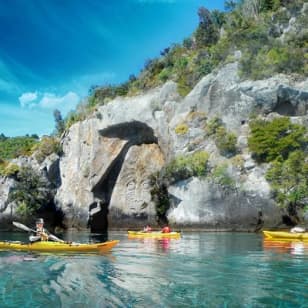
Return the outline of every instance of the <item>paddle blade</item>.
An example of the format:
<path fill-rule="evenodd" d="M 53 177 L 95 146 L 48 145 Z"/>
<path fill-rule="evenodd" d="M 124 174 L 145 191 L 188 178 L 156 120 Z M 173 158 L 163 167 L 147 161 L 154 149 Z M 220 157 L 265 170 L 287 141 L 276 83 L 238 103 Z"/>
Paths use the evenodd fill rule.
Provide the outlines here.
<path fill-rule="evenodd" d="M 30 232 L 28 231 L 35 231 L 26 226 L 18 222 L 13 221 L 13 223 L 12 221 L 13 225 L 20 229 Z"/>
<path fill-rule="evenodd" d="M 48 237 L 53 240 L 59 242 L 65 242 L 61 239 L 60 239 L 54 235 L 52 234 L 48 234 Z"/>

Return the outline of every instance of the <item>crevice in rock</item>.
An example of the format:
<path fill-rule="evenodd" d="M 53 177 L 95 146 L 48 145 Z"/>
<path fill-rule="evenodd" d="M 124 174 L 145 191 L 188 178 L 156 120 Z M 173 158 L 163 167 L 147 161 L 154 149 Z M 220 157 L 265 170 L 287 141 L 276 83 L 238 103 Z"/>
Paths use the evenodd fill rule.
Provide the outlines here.
<path fill-rule="evenodd" d="M 278 98 L 277 104 L 273 110 L 275 112 L 281 115 L 286 116 L 295 116 L 297 112 L 296 113 L 296 108 L 293 106 L 291 102 L 282 98 Z"/>
<path fill-rule="evenodd" d="M 126 122 L 114 125 L 101 130 L 99 132 L 101 136 L 109 138 L 117 138 L 130 141 L 130 143 L 135 145 L 142 144 L 158 143 L 157 137 L 155 135 L 153 129 L 146 124 L 142 122 L 138 121 L 133 121 L 131 122 Z"/>
<path fill-rule="evenodd" d="M 100 131 L 100 135 L 107 138 L 116 138 L 124 140 L 127 140 L 127 142 L 121 151 L 101 178 L 93 188 L 92 190 L 96 203 L 89 206 L 90 219 L 89 220 L 89 225 L 91 232 L 98 233 L 105 233 L 108 229 L 108 210 L 112 194 L 126 156 L 131 146 L 136 145 L 158 143 L 157 137 L 154 134 L 153 129 L 144 123 L 136 121 L 114 125 Z M 91 211 L 95 213 L 91 216 Z"/>

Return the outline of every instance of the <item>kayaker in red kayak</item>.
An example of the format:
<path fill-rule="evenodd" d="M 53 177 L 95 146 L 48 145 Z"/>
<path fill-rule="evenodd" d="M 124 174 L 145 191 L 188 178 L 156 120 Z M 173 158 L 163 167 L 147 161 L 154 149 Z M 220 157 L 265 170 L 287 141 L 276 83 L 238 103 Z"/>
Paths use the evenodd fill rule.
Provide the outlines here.
<path fill-rule="evenodd" d="M 29 237 L 30 241 L 30 242 L 43 241 L 47 241 L 49 237 L 48 232 L 45 228 L 44 230 L 44 221 L 42 218 L 38 218 L 36 221 L 36 235 L 32 235 Z"/>
<path fill-rule="evenodd" d="M 170 233 L 171 231 L 170 227 L 168 226 L 164 226 L 161 231 L 163 233 Z"/>

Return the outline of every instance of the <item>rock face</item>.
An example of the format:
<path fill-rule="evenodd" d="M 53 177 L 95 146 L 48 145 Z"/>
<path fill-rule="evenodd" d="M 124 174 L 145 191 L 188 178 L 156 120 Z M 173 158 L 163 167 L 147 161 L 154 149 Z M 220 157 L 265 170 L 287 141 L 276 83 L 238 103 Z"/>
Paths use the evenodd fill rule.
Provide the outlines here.
<path fill-rule="evenodd" d="M 171 82 L 162 87 L 149 92 L 145 95 L 127 99 L 117 99 L 107 105 L 100 107 L 97 112 L 98 116 L 73 125 L 63 140 L 63 150 L 64 154 L 60 161 L 61 179 L 61 184 L 56 197 L 57 203 L 65 213 L 67 227 L 85 227 L 89 216 L 92 232 L 106 231 L 109 224 L 106 217 L 110 209 L 110 225 L 119 226 L 118 221 L 119 217 L 125 218 L 133 224 L 150 222 L 154 221 L 155 213 L 154 208 L 149 199 L 149 192 L 144 193 L 148 176 L 161 168 L 165 159 L 172 151 L 167 120 L 163 112 L 158 110 L 166 100 L 177 98 L 176 85 Z M 131 202 L 127 203 L 127 197 L 133 193 L 137 196 L 135 209 Z M 129 172 L 136 177 L 135 189 L 132 182 L 126 183 Z M 136 205 L 140 208 L 142 204 L 145 208 L 137 215 Z M 139 178 L 143 180 L 143 185 L 138 185 Z M 132 165 L 135 165 L 135 172 L 130 171 Z M 137 218 L 134 220 L 130 219 L 131 216 Z M 130 188 L 131 192 L 126 194 Z"/>
<path fill-rule="evenodd" d="M 268 227 L 279 224 L 281 220 L 281 214 L 278 208 L 270 198 L 261 195 L 256 192 L 223 189 L 222 186 L 211 182 L 207 180 L 200 180 L 196 178 L 192 178 L 169 187 L 169 192 L 172 201 L 172 205 L 167 216 L 169 221 L 178 227 L 203 228 L 210 230 L 219 230 L 254 231 L 258 230 L 262 227 Z"/>
<path fill-rule="evenodd" d="M 164 164 L 164 157 L 157 144 L 144 144 L 139 146 L 133 146 L 129 149 L 114 187 L 111 198 L 109 208 L 109 219 L 111 227 L 120 227 L 124 225 L 135 227 L 141 227 L 148 223 L 152 224 L 156 224 L 155 215 L 155 206 L 151 200 L 151 196 L 150 191 L 151 187 L 149 177 L 155 172 L 159 171 Z"/>
<path fill-rule="evenodd" d="M 5 228 L 12 218 L 14 211 L 13 213 L 13 208 L 9 205 L 8 198 L 9 193 L 12 188 L 15 182 L 11 179 L 0 177 L 0 215 L 1 227 Z"/>
<path fill-rule="evenodd" d="M 168 214 L 169 221 L 181 227 L 236 230 L 254 230 L 262 224 L 269 226 L 277 225 L 282 216 L 270 196 L 270 188 L 264 177 L 266 167 L 258 166 L 250 157 L 247 146 L 249 130 L 247 123 L 251 114 L 257 113 L 270 116 L 274 114 L 290 116 L 292 120 L 306 125 L 306 112 L 308 104 L 307 80 L 296 82 L 287 76 L 278 75 L 266 80 L 254 81 L 240 81 L 238 74 L 238 63 L 230 63 L 218 71 L 204 77 L 184 100 L 178 96 L 175 83 L 169 82 L 160 88 L 154 89 L 143 95 L 130 98 L 117 98 L 106 105 L 100 106 L 93 117 L 72 126 L 63 140 L 64 156 L 60 160 L 61 184 L 57 194 L 57 202 L 65 212 L 67 227 L 85 227 L 89 216 L 92 232 L 106 230 L 108 226 L 116 228 L 140 227 L 146 223 L 155 224 L 155 208 L 151 201 L 149 191 L 149 175 L 161 168 L 163 164 L 177 155 L 199 150 L 204 150 L 210 153 L 210 164 L 214 166 L 228 161 L 220 155 L 213 141 L 205 137 L 204 126 L 207 119 L 218 117 L 222 119 L 227 129 L 234 132 L 238 137 L 238 147 L 242 153 L 243 171 L 234 169 L 232 176 L 240 189 L 226 191 L 221 185 L 210 182 L 193 179 L 175 184 L 168 189 L 173 205 Z M 187 131 L 182 134 L 177 133 L 176 128 L 182 124 L 186 125 Z"/>
<path fill-rule="evenodd" d="M 147 223 L 155 224 L 155 209 L 150 197 L 149 176 L 177 155 L 191 153 L 198 150 L 204 150 L 210 154 L 209 163 L 211 167 L 226 163 L 230 168 L 230 175 L 236 183 L 236 189 L 227 190 L 222 186 L 209 180 L 190 179 L 170 186 L 169 191 L 172 201 L 172 207 L 168 213 L 169 221 L 180 227 L 237 230 L 253 230 L 262 225 L 274 227 L 282 216 L 271 198 L 269 186 L 264 176 L 267 166 L 258 166 L 251 157 L 247 145 L 249 130 L 248 121 L 251 114 L 261 114 L 265 117 L 284 115 L 290 116 L 293 122 L 308 125 L 307 117 L 308 95 L 308 79 L 300 81 L 293 80 L 290 76 L 278 75 L 265 80 L 253 81 L 241 81 L 238 76 L 238 62 L 227 65 L 203 78 L 185 98 L 180 98 L 177 92 L 177 85 L 173 82 L 167 82 L 164 86 L 135 97 L 117 98 L 105 105 L 99 106 L 93 116 L 75 124 L 68 130 L 62 140 L 63 154 L 59 161 L 58 157 L 49 158 L 36 168 L 45 172 L 47 178 L 58 187 L 55 202 L 65 215 L 64 223 L 68 227 L 86 227 L 89 220 L 92 232 L 106 231 L 108 227 L 120 228 L 139 227 Z M 221 118 L 227 130 L 237 134 L 238 160 L 242 161 L 242 167 L 234 167 L 231 160 L 220 154 L 213 139 L 207 138 L 204 128 L 208 120 L 215 117 Z M 6 212 L 6 197 L 10 185 L 6 180 L 2 183 L 1 206 L 2 212 Z"/>

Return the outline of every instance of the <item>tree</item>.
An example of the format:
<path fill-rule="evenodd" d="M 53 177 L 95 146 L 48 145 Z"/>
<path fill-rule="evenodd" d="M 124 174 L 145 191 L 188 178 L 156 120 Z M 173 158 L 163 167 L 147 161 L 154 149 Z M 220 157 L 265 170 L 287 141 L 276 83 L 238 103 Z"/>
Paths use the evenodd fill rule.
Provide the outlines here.
<path fill-rule="evenodd" d="M 61 112 L 57 109 L 55 109 L 53 113 L 56 125 L 56 134 L 60 136 L 63 133 L 65 129 L 65 123 L 62 117 Z"/>
<path fill-rule="evenodd" d="M 250 122 L 251 133 L 248 139 L 248 145 L 250 150 L 258 162 L 270 162 L 280 157 L 284 160 L 288 158 L 289 154 L 294 151 L 303 148 L 307 142 L 305 135 L 306 130 L 304 126 L 292 124 L 289 118 L 285 117 L 277 118 L 272 121 L 260 120 L 260 119 Z"/>
<path fill-rule="evenodd" d="M 284 161 L 276 160 L 272 164 L 266 175 L 266 179 L 270 182 L 276 200 L 280 207 L 287 210 L 288 213 L 297 224 L 299 219 L 298 214 L 299 210 L 306 206 L 308 202 L 308 164 L 304 152 L 300 151 L 295 151 L 289 154 L 288 159 Z"/>
<path fill-rule="evenodd" d="M 231 0 L 227 1 L 225 1 L 224 6 L 225 10 L 228 11 L 232 11 L 236 8 L 237 4 L 237 1 Z"/>
<path fill-rule="evenodd" d="M 5 141 L 7 138 L 2 132 L 0 135 L 0 141 Z"/>
<path fill-rule="evenodd" d="M 200 47 L 209 46 L 217 42 L 218 38 L 218 30 L 213 21 L 212 16 L 209 10 L 203 7 L 200 7 L 198 11 L 199 21 L 199 25 L 196 31 L 195 35 L 197 47 L 202 48 Z"/>

